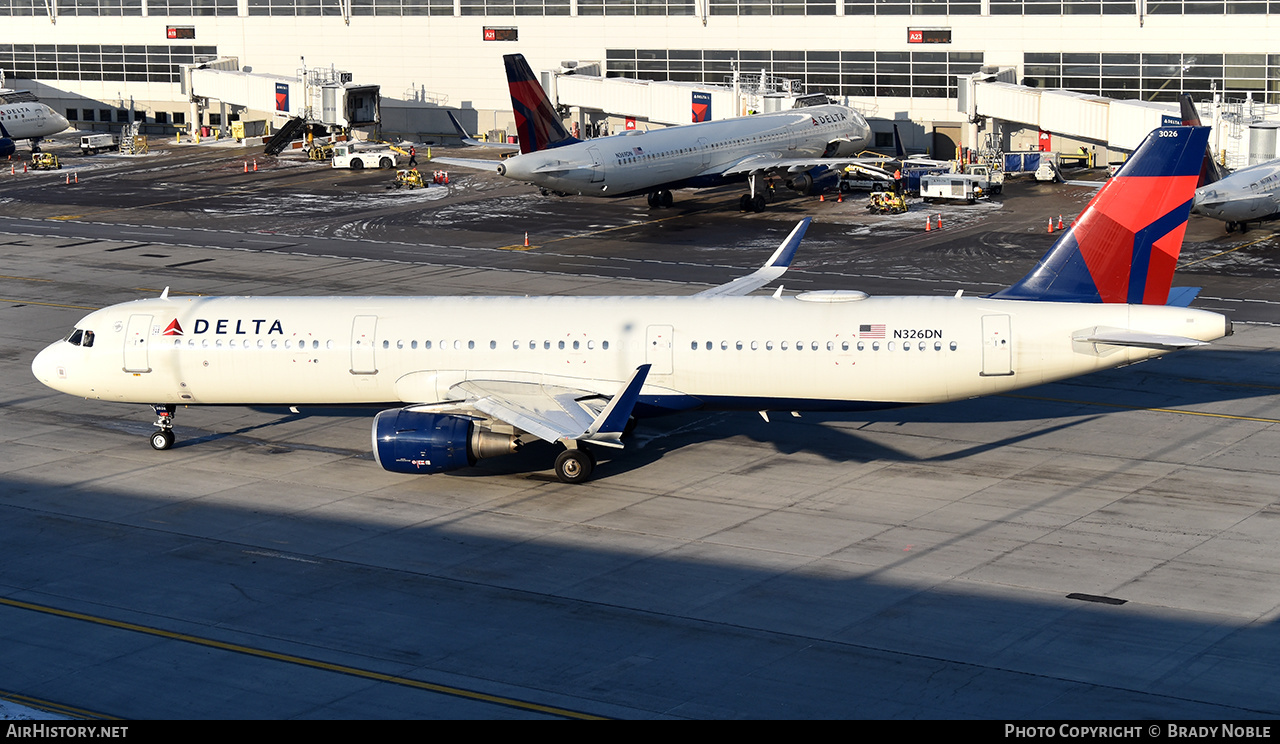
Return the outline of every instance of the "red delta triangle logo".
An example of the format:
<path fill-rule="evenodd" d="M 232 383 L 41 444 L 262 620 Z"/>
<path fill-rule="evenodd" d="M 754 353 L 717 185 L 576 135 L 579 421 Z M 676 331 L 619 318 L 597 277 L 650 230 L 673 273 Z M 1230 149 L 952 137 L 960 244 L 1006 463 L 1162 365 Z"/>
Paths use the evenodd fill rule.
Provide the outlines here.
<path fill-rule="evenodd" d="M 161 335 L 168 336 L 183 336 L 183 331 L 176 317 L 166 328 Z"/>

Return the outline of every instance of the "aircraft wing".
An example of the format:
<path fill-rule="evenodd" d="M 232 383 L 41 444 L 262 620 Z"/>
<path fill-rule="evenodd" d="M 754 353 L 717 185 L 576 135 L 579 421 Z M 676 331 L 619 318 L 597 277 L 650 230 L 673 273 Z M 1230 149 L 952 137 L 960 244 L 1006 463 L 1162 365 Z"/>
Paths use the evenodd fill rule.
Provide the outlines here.
<path fill-rule="evenodd" d="M 737 278 L 730 282 L 698 293 L 694 296 L 710 297 L 721 296 L 741 296 L 769 283 L 783 274 L 789 267 L 801 240 L 812 218 L 808 217 L 801 220 L 770 258 L 761 268 L 749 275 Z"/>
<path fill-rule="evenodd" d="M 650 367 L 647 363 L 638 367 L 620 391 L 610 398 L 593 391 L 545 384 L 507 380 L 468 380 L 452 386 L 448 392 L 458 400 L 441 404 L 414 406 L 412 410 L 447 413 L 472 417 L 496 419 L 548 442 L 567 441 L 583 441 L 610 447 L 622 447 L 620 439 L 636 403 Z"/>
<path fill-rule="evenodd" d="M 789 158 L 768 154 L 757 154 L 742 159 L 719 172 L 725 176 L 758 174 L 782 176 L 805 172 L 814 168 L 825 166 L 832 169 L 840 169 L 852 164 L 874 164 L 886 162 L 883 157 L 832 157 L 810 158 Z"/>
<path fill-rule="evenodd" d="M 477 140 L 470 136 L 458 121 L 452 112 L 446 112 L 462 142 L 468 146 L 485 148 L 510 152 L 519 150 L 519 145 L 503 143 L 494 143 Z"/>

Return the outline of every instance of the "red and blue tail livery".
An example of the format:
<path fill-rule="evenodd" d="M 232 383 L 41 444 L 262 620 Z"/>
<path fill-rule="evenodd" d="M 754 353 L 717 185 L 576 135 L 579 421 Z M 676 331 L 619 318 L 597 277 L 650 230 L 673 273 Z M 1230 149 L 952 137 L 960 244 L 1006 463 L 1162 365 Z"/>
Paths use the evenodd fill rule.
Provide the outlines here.
<path fill-rule="evenodd" d="M 520 54 L 503 55 L 519 140 L 520 152 L 526 154 L 579 141 L 568 134 L 525 58 Z"/>
<path fill-rule="evenodd" d="M 1028 275 L 1010 287 L 991 296 L 996 298 L 1027 300 L 1162 305 L 1168 302 L 1173 273 L 1181 247 L 1209 135 L 1207 127 L 1164 127 L 1153 130 L 1121 169 L 1103 187 L 1077 219 Z"/>

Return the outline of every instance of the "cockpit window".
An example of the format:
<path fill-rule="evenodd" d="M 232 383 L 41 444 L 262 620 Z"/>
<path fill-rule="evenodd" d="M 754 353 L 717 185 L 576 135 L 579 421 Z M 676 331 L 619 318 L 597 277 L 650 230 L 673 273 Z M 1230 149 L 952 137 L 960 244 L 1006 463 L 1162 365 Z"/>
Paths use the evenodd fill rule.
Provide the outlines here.
<path fill-rule="evenodd" d="M 94 340 L 94 332 L 89 330 L 74 329 L 66 339 L 67 342 L 73 345 L 85 347 L 92 347 Z"/>
<path fill-rule="evenodd" d="M 94 340 L 94 331 L 89 330 L 84 331 L 83 340 L 81 345 L 84 347 L 92 347 Z"/>

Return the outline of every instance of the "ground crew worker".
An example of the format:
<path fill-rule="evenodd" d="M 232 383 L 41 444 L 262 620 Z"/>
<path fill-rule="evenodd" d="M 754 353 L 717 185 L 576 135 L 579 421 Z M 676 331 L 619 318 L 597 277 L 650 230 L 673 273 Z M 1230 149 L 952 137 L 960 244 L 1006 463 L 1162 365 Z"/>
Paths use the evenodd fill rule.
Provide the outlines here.
<path fill-rule="evenodd" d="M 409 160 L 408 165 L 411 167 L 417 167 L 416 154 L 416 148 L 411 145 L 409 153 Z"/>
<path fill-rule="evenodd" d="M 894 180 L 894 190 L 895 194 L 901 194 L 903 186 L 902 183 L 902 173 L 900 169 L 896 169 L 893 176 Z"/>

